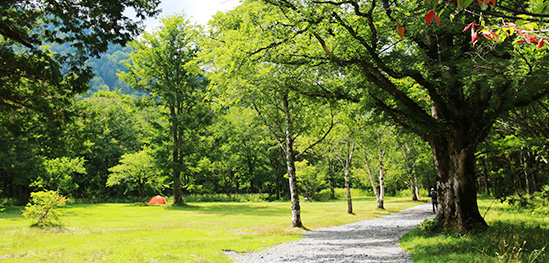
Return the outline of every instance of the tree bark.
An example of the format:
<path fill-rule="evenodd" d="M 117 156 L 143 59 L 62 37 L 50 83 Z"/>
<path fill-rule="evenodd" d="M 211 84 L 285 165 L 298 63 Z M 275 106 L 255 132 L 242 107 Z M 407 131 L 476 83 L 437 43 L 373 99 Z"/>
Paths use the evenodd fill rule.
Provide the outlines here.
<path fill-rule="evenodd" d="M 335 189 L 336 185 L 335 176 L 334 165 L 330 158 L 329 160 L 328 158 L 329 173 L 328 171 L 329 176 L 330 192 L 330 199 L 335 199 Z"/>
<path fill-rule="evenodd" d="M 486 196 L 490 196 L 489 182 L 488 177 L 488 169 L 487 169 L 485 161 L 483 159 L 482 164 L 482 171 L 483 183 L 484 191 Z"/>
<path fill-rule="evenodd" d="M 366 166 L 370 181 L 373 191 L 376 197 L 376 200 L 379 200 L 380 198 L 377 188 L 374 181 L 373 174 L 372 170 L 371 169 L 367 158 L 365 154 L 364 159 L 364 161 Z"/>
<path fill-rule="evenodd" d="M 285 119 L 285 152 L 287 167 L 287 171 L 289 182 L 290 193 L 291 201 L 291 227 L 303 227 L 300 215 L 300 206 L 296 175 L 294 149 L 294 140 L 292 119 L 290 114 L 289 101 L 288 95 L 286 92 L 282 97 L 284 109 Z"/>
<path fill-rule="evenodd" d="M 377 208 L 384 209 L 384 166 L 383 159 L 385 152 L 380 147 L 379 152 L 379 197 L 377 201 L 378 201 Z"/>
<path fill-rule="evenodd" d="M 352 142 L 347 141 L 347 151 L 344 169 L 345 182 L 346 194 L 348 209 L 348 213 L 351 214 L 353 213 L 352 201 L 350 187 L 350 168 L 354 151 L 354 142 L 350 143 Z"/>
<path fill-rule="evenodd" d="M 175 104 L 170 105 L 170 113 L 172 120 L 172 134 L 173 138 L 172 161 L 174 166 L 172 175 L 174 186 L 174 205 L 184 205 L 182 193 L 181 174 L 182 165 L 181 148 L 181 139 L 179 133 L 179 122 L 177 118 L 177 112 Z"/>
<path fill-rule="evenodd" d="M 482 227 L 488 226 L 480 214 L 477 205 L 477 192 L 475 180 L 475 164 L 476 160 L 475 151 L 475 147 L 460 147 L 460 142 L 453 136 L 444 137 L 438 136 L 429 141 L 434 155 L 434 159 L 437 178 L 437 188 L 438 192 L 437 199 L 436 219 L 443 224 L 444 229 L 454 229 L 460 231 L 467 231 L 479 226 Z"/>
<path fill-rule="evenodd" d="M 412 201 L 418 201 L 418 197 L 416 192 L 416 188 L 415 184 L 411 183 L 414 181 L 413 178 L 410 178 L 410 183 L 411 181 L 410 188 L 412 196 Z"/>

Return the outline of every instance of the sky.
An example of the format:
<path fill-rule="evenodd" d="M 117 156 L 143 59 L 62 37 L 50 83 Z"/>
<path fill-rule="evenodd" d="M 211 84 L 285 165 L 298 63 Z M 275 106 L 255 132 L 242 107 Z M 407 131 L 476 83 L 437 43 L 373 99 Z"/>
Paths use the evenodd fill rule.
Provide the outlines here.
<path fill-rule="evenodd" d="M 224 12 L 235 8 L 240 3 L 239 0 L 162 0 L 160 7 L 162 10 L 160 17 L 174 15 L 172 14 L 184 12 L 185 14 L 191 21 L 201 25 L 206 25 L 213 15 L 220 11 Z M 148 18 L 145 22 L 147 32 L 159 26 L 160 26 L 160 20 Z"/>

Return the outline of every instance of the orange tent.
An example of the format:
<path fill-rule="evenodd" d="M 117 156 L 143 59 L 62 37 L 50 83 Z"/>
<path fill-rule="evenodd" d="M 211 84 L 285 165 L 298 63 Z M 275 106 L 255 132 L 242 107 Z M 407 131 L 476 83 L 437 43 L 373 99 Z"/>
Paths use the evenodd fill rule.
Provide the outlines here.
<path fill-rule="evenodd" d="M 165 198 L 159 195 L 157 195 L 150 199 L 151 200 L 147 203 L 150 204 L 168 204 Z"/>

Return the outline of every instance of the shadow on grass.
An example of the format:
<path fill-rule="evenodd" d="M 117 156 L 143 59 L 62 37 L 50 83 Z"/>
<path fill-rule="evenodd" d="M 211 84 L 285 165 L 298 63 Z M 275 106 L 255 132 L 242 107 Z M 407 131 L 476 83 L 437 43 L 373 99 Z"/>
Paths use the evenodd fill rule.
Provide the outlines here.
<path fill-rule="evenodd" d="M 457 260 L 467 262 L 548 262 L 549 258 L 549 253 L 541 249 L 547 250 L 549 243 L 549 229 L 540 225 L 528 224 L 513 224 L 506 222 L 494 222 L 488 229 L 482 232 L 473 234 L 436 234 L 428 233 L 419 229 L 414 229 L 402 238 L 401 244 L 407 251 L 411 252 L 414 262 L 456 262 Z M 531 261 L 536 257 L 536 261 Z"/>
<path fill-rule="evenodd" d="M 5 207 L 1 207 L 0 212 L 0 218 L 12 218 L 21 217 L 22 215 L 22 210 L 25 208 L 22 206 L 9 206 Z"/>
<path fill-rule="evenodd" d="M 172 205 L 166 206 L 166 210 L 185 211 L 192 211 L 210 214 L 215 214 L 221 216 L 232 216 L 236 215 L 257 216 L 284 216 L 290 214 L 290 209 L 285 207 L 277 207 L 265 205 L 252 205 L 241 203 L 229 203 L 227 204 L 217 204 L 215 205 L 211 204 L 203 205 L 187 204 L 183 206 L 174 206 Z"/>

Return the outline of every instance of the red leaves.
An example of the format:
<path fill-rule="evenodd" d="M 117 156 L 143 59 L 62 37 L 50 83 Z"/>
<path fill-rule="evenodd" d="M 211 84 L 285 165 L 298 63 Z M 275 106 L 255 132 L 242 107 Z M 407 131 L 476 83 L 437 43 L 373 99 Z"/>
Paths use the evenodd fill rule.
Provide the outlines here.
<path fill-rule="evenodd" d="M 541 49 L 544 45 L 544 44 L 549 46 L 549 42 L 546 40 L 540 40 L 537 46 L 538 49 Z"/>
<path fill-rule="evenodd" d="M 475 29 L 475 22 L 473 22 L 469 24 L 461 31 L 464 32 L 470 28 L 471 28 L 471 39 L 474 47 L 476 43 L 477 43 L 479 38 L 478 35 L 477 31 Z"/>
<path fill-rule="evenodd" d="M 499 36 L 495 33 L 492 31 L 485 31 L 482 33 L 484 37 L 489 39 L 492 40 L 497 39 L 495 40 L 499 39 Z"/>
<path fill-rule="evenodd" d="M 474 45 L 478 42 L 479 36 L 478 38 L 478 33 L 476 32 L 474 24 L 471 27 L 471 39 L 473 44 L 473 48 L 476 46 Z"/>
<path fill-rule="evenodd" d="M 531 35 L 524 35 L 525 41 L 529 44 L 533 44 L 531 43 L 537 44 L 537 42 L 538 42 L 536 37 Z"/>
<path fill-rule="evenodd" d="M 400 37 L 403 37 L 405 32 L 405 30 L 400 24 L 398 20 L 397 21 L 397 32 Z"/>
<path fill-rule="evenodd" d="M 431 10 L 426 14 L 425 18 L 426 26 L 428 26 L 431 22 L 434 17 L 437 22 L 437 26 L 441 25 L 440 24 L 440 20 L 436 15 L 434 11 L 435 10 Z"/>
<path fill-rule="evenodd" d="M 527 28 L 526 33 L 537 32 L 530 28 L 535 27 L 531 23 L 521 22 L 518 26 L 514 23 L 508 22 L 501 25 L 485 25 L 484 23 L 480 24 L 476 22 L 471 22 L 461 31 L 464 32 L 470 29 L 472 46 L 475 47 L 479 39 L 479 30 L 483 36 L 488 39 L 501 42 L 507 41 L 514 44 L 519 43 L 524 43 L 536 45 L 538 49 L 542 49 L 545 45 L 549 46 L 549 39 L 540 35 L 529 35 L 521 30 Z M 453 0 L 451 1 L 458 11 L 467 8 L 474 0 Z M 430 10 L 425 16 L 425 21 L 427 27 L 434 18 L 437 22 L 437 26 L 439 26 L 441 21 L 434 10 Z M 497 0 L 477 0 L 482 10 L 486 10 L 490 4 L 496 9 Z M 405 31 L 397 19 L 397 32 L 400 37 L 404 37 Z M 434 3 L 434 9 L 440 1 L 430 0 L 426 0 L 425 3 Z M 474 27 L 479 27 L 478 30 Z M 515 32 L 518 35 L 514 35 Z"/>
<path fill-rule="evenodd" d="M 475 22 L 473 22 L 469 24 L 461 31 L 464 32 L 469 29 L 469 28 L 475 24 Z"/>
<path fill-rule="evenodd" d="M 498 1 L 494 0 L 477 0 L 480 6 L 482 7 L 484 5 L 488 5 L 490 2 L 491 1 L 494 8 L 496 7 L 496 2 Z"/>

